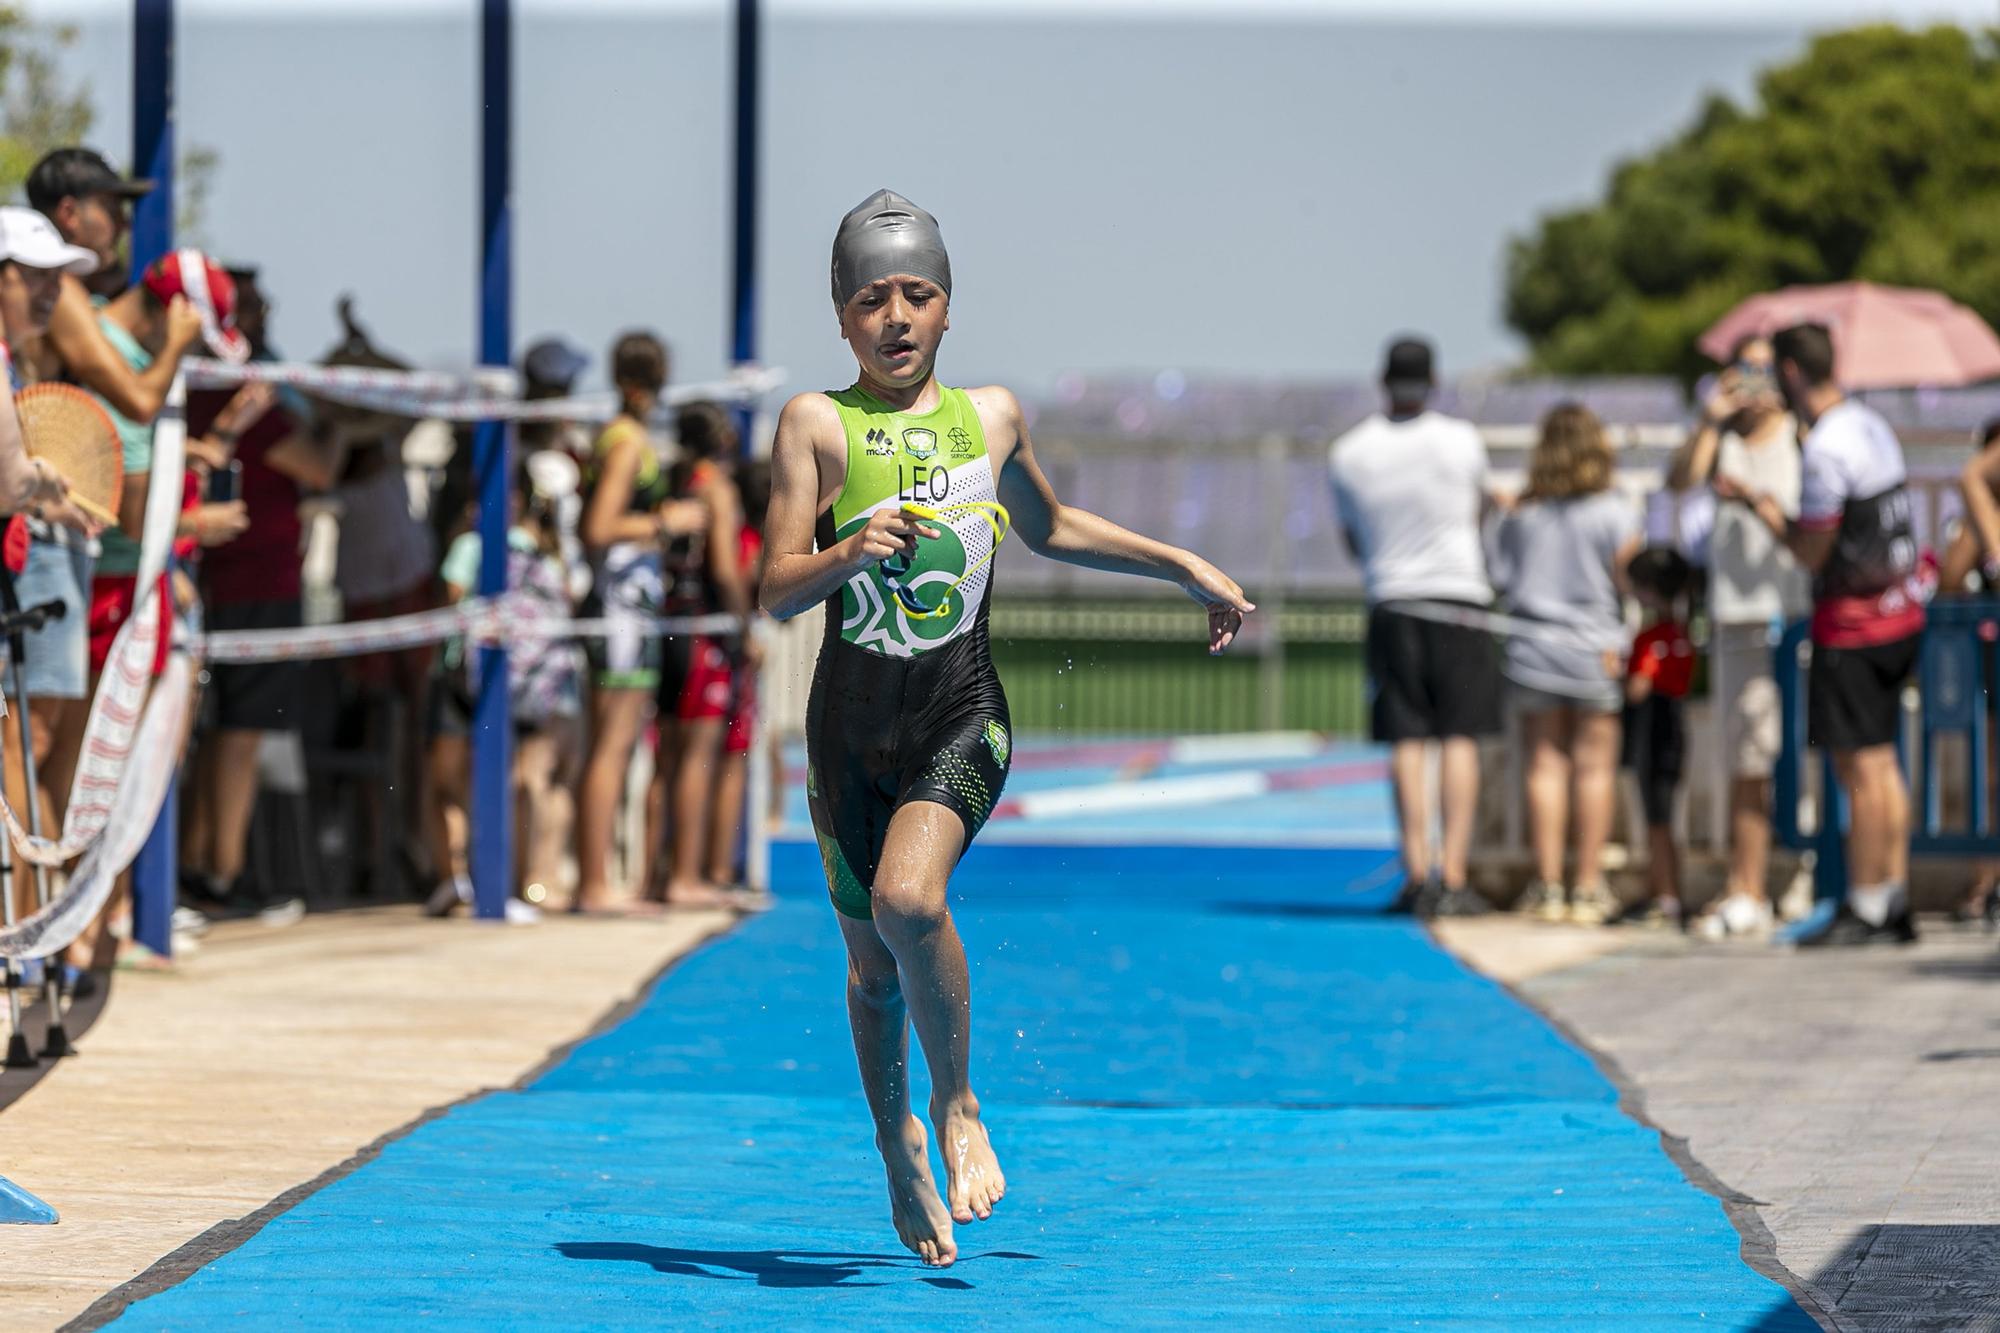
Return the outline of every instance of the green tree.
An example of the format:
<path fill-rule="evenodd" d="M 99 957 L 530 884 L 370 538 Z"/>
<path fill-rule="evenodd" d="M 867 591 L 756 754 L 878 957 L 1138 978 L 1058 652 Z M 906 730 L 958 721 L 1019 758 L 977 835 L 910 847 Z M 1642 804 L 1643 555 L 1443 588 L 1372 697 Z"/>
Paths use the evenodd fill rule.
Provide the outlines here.
<path fill-rule="evenodd" d="M 1692 345 L 1699 333 L 1743 297 L 1779 286 L 1860 278 L 1943 290 L 2000 326 L 2000 34 L 1941 26 L 1917 32 L 1886 25 L 1819 36 L 1799 61 L 1764 72 L 1751 109 L 1712 97 L 1680 136 L 1649 155 L 1616 166 L 1601 204 L 1544 217 L 1532 235 L 1509 242 L 1505 318 L 1529 340 L 1534 368 L 1555 373 L 1672 373 L 1691 379 L 1709 366 Z"/>
<path fill-rule="evenodd" d="M 87 88 L 70 91 L 63 88 L 56 64 L 56 52 L 76 40 L 72 27 L 44 28 L 30 23 L 18 7 L 0 4 L 0 198 L 18 199 L 28 172 L 44 153 L 56 147 L 84 143 L 94 117 Z"/>

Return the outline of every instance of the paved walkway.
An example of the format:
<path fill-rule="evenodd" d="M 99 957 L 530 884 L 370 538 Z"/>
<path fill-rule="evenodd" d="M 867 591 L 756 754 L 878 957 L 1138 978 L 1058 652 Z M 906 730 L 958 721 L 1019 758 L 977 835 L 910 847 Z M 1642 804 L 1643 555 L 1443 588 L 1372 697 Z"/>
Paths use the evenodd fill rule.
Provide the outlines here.
<path fill-rule="evenodd" d="M 1938 923 L 1915 948 L 1784 954 L 1760 946 L 1706 947 L 1659 935 L 1612 937 L 1616 950 L 1519 976 L 1522 993 L 1620 1068 L 1646 1114 L 1737 1198 L 1750 1245 L 1772 1253 L 1841 1329 L 2000 1329 L 2000 948 L 1991 936 Z M 1521 971 L 1521 959 L 1560 954 L 1566 940 L 1605 941 L 1606 934 L 1489 919 L 1447 927 L 1441 934 L 1462 957 L 1491 972 Z"/>
<path fill-rule="evenodd" d="M 979 1086 L 1011 1181 L 995 1219 L 960 1231 L 963 1260 L 946 1274 L 922 1268 L 894 1242 L 841 1012 L 842 953 L 820 891 L 788 876 L 785 902 L 675 969 L 637 1012 L 525 1087 L 461 1105 L 419 1127 L 179 1285 L 132 1306 L 118 1328 L 200 1328 L 229 1315 L 257 1326 L 499 1328 L 1180 1325 L 1279 1320 L 1319 1327 L 1512 1327 L 1553 1320 L 1612 1328 L 1813 1328 L 1783 1289 L 1747 1267 L 1721 1203 L 1692 1184 L 1586 1057 L 1512 997 L 1455 963 L 1412 924 L 1326 908 L 1328 886 L 1385 882 L 1382 852 L 1323 854 L 1316 871 L 1274 881 L 1243 871 L 1234 852 L 1185 850 L 1167 892 L 1146 874 L 1072 872 L 1055 885 L 1033 858 L 1010 867 L 1002 850 L 960 916 L 972 951 Z"/>

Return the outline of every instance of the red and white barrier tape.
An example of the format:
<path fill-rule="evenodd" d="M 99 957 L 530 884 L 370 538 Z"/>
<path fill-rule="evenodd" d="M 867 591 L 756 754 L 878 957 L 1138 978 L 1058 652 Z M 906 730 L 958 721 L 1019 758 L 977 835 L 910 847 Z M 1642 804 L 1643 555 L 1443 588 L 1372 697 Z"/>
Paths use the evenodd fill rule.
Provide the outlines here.
<path fill-rule="evenodd" d="M 90 849 L 103 834 L 136 770 L 174 765 L 134 763 L 134 738 L 139 727 L 163 625 L 157 588 L 165 573 L 180 508 L 185 461 L 184 380 L 177 374 L 155 423 L 146 510 L 132 612 L 115 636 L 90 711 L 60 837 L 51 839 L 31 834 L 0 792 L 0 814 L 20 856 L 35 864 L 56 867 Z"/>
<path fill-rule="evenodd" d="M 49 957 L 75 940 L 93 921 L 109 897 L 119 875 L 138 855 L 153 827 L 177 765 L 170 762 L 128 764 L 129 779 L 118 786 L 100 835 L 88 848 L 71 873 L 62 892 L 51 903 L 0 932 L 0 957 L 16 960 Z M 147 706 L 135 739 L 134 753 L 145 755 L 172 755 L 178 746 L 187 724 L 192 666 L 185 652 L 172 653 Z"/>

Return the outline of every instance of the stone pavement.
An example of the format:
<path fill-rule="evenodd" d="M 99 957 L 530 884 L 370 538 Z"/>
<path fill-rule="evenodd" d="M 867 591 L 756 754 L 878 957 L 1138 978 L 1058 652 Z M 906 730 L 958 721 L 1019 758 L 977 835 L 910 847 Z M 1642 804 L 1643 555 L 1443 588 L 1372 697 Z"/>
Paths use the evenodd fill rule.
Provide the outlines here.
<path fill-rule="evenodd" d="M 1589 931 L 1498 917 L 1443 924 L 1437 934 L 1461 959 L 1503 980 L 1604 1059 L 1633 1111 L 1655 1122 L 1720 1189 L 1745 1237 L 1745 1257 L 1774 1277 L 1773 1261 L 1791 1274 L 1830 1325 L 1841 1330 L 2000 1329 L 2000 945 L 1992 936 L 1936 922 L 1916 947 L 1787 954 L 1759 945 L 1703 945 L 1662 933 Z"/>

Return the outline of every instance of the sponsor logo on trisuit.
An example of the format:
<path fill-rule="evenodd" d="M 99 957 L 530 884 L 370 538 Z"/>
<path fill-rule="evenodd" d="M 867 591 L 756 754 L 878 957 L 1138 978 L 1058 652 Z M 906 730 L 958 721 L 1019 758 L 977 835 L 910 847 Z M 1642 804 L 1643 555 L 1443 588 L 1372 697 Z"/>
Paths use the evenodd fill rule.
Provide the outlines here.
<path fill-rule="evenodd" d="M 970 456 L 974 449 L 974 442 L 969 432 L 961 426 L 955 426 L 946 433 L 952 447 L 950 451 L 953 457 L 962 458 Z"/>
<path fill-rule="evenodd" d="M 894 454 L 896 446 L 894 438 L 889 431 L 878 427 L 869 429 L 865 438 L 865 452 L 872 456 L 889 456 Z"/>
<path fill-rule="evenodd" d="M 920 460 L 927 460 L 936 455 L 938 447 L 936 432 L 926 428 L 910 428 L 903 431 L 904 448 L 911 457 Z"/>
<path fill-rule="evenodd" d="M 996 720 L 989 720 L 984 726 L 984 738 L 997 763 L 1003 766 L 1007 763 L 1010 750 L 1010 740 L 1006 728 Z"/>

